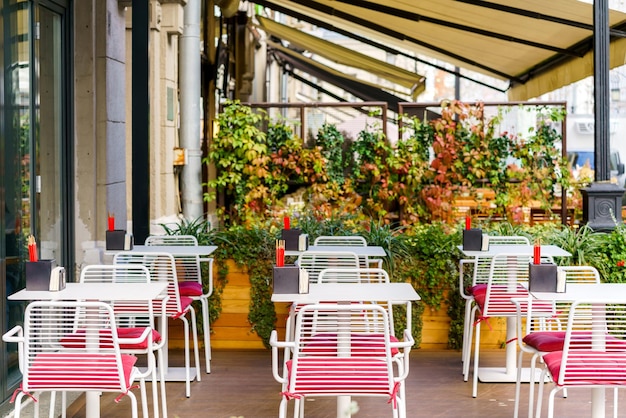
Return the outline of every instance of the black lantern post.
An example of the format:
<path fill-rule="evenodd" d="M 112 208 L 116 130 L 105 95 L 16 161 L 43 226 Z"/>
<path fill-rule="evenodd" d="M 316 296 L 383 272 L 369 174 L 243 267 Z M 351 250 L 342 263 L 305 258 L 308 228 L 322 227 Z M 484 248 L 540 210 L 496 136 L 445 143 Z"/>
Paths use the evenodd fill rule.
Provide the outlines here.
<path fill-rule="evenodd" d="M 610 167 L 609 163 L 610 149 L 610 118 L 609 105 L 610 101 L 609 78 L 609 50 L 610 46 L 608 16 L 609 11 L 608 0 L 595 0 L 593 8 L 594 18 L 594 113 L 595 119 L 594 140 L 595 178 L 590 187 L 582 189 L 583 199 L 583 222 L 596 230 L 610 230 L 616 226 L 616 222 L 622 223 L 621 204 L 624 190 L 621 186 L 610 183 Z"/>

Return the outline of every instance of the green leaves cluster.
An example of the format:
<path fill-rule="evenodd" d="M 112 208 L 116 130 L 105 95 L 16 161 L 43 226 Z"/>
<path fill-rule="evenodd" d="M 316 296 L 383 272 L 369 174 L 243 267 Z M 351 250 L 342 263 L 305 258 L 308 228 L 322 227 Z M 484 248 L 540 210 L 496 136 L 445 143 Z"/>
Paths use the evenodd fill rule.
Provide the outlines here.
<path fill-rule="evenodd" d="M 356 140 L 346 139 L 335 125 L 325 123 L 317 133 L 312 146 L 295 136 L 286 121 L 271 121 L 264 112 L 257 113 L 235 101 L 227 103 L 218 118 L 219 130 L 210 145 L 206 164 L 215 164 L 217 176 L 208 182 L 209 192 L 204 196 L 207 201 L 217 200 L 224 219 L 236 223 L 271 217 L 284 209 L 280 199 L 298 187 L 306 187 L 305 197 L 311 211 L 327 216 L 337 209 L 349 212 L 357 211 L 368 217 L 385 222 L 409 225 L 432 221 L 455 222 L 455 199 L 462 193 L 469 193 L 483 187 L 492 189 L 496 196 L 494 212 L 511 218 L 521 216 L 521 207 L 532 203 L 548 209 L 559 204 L 560 186 L 569 187 L 569 170 L 560 152 L 562 137 L 554 127 L 563 118 L 562 109 L 552 107 L 538 108 L 531 106 L 536 123 L 527 133 L 501 133 L 500 125 L 506 120 L 506 111 L 501 108 L 496 116 L 487 116 L 483 103 L 471 105 L 456 101 L 442 102 L 440 117 L 429 122 L 409 117 L 402 140 L 392 146 L 378 126 L 369 125 L 359 133 Z"/>

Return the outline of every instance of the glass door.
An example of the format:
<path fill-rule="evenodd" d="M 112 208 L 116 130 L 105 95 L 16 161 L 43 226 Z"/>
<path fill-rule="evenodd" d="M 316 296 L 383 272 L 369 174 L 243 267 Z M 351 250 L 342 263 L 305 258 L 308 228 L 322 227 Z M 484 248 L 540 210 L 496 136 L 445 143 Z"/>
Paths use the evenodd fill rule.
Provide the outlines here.
<path fill-rule="evenodd" d="M 36 95 L 34 99 L 34 114 L 35 124 L 31 182 L 33 186 L 32 230 L 40 249 L 40 258 L 45 259 L 55 259 L 59 265 L 66 265 L 68 250 L 66 246 L 67 240 L 66 225 L 67 219 L 64 215 L 66 206 L 62 196 L 67 196 L 67 186 L 72 181 L 66 177 L 66 167 L 70 158 L 66 123 L 65 74 L 65 52 L 67 48 L 64 35 L 62 10 L 55 10 L 55 3 L 41 2 L 35 9 L 35 28 L 34 51 L 35 74 L 34 83 Z"/>
<path fill-rule="evenodd" d="M 0 90 L 0 203 L 3 207 L 0 217 L 0 232 L 4 237 L 0 250 L 0 290 L 4 296 L 0 313 L 3 333 L 23 320 L 24 303 L 7 301 L 7 296 L 25 286 L 24 266 L 28 260 L 27 237 L 33 234 L 39 246 L 39 257 L 43 259 L 55 259 L 59 265 L 73 266 L 73 248 L 69 239 L 72 204 L 71 189 L 72 139 L 68 129 L 71 112 L 68 103 L 71 72 L 68 64 L 71 48 L 68 31 L 70 27 L 65 0 L 1 0 L 0 5 L 0 38 L 3 46 L 0 59 L 2 66 Z M 4 343 L 0 355 L 0 392 L 5 400 L 21 379 L 17 364 L 17 347 Z"/>
<path fill-rule="evenodd" d="M 5 0 L 0 5 L 0 37 L 3 47 L 0 59 L 2 66 L 0 92 L 0 201 L 2 206 L 0 228 L 4 238 L 0 247 L 0 288 L 4 296 L 0 313 L 3 333 L 14 326 L 23 322 L 23 303 L 7 301 L 6 296 L 24 287 L 25 236 L 30 233 L 30 220 L 29 211 L 32 196 L 30 186 L 32 131 L 32 82 L 31 2 L 24 0 Z M 0 350 L 0 390 L 5 399 L 21 379 L 17 361 L 17 348 L 15 344 L 3 344 L 3 350 Z"/>

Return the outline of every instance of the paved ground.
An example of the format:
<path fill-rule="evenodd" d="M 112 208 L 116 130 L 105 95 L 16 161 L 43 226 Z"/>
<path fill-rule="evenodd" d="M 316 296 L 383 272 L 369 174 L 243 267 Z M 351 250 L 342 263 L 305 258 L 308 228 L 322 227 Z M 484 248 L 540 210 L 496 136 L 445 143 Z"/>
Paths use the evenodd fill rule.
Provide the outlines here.
<path fill-rule="evenodd" d="M 191 398 L 184 397 L 184 383 L 168 383 L 169 418 L 191 418 L 200 417 L 223 418 L 277 418 L 280 399 L 280 387 L 271 376 L 271 357 L 269 351 L 215 351 L 213 358 L 211 375 L 202 374 L 202 382 L 193 382 Z M 495 384 L 479 383 L 477 399 L 471 397 L 471 383 L 462 381 L 460 353 L 455 351 L 435 351 L 413 350 L 411 354 L 411 369 L 407 386 L 408 417 L 449 418 L 496 418 L 513 417 L 514 393 L 514 384 L 503 383 Z M 586 389 L 569 390 L 568 398 L 557 398 L 555 417 L 579 418 L 590 417 L 590 391 Z M 383 398 L 355 398 L 359 411 L 352 416 L 358 418 L 370 418 L 391 417 L 391 408 Z M 334 399 L 307 399 L 305 411 L 306 418 L 334 418 L 336 414 L 336 404 Z M 125 398 L 117 405 L 110 394 L 102 398 L 102 418 L 130 417 L 129 401 Z M 503 365 L 505 351 L 485 352 L 481 356 L 481 365 Z M 68 418 L 84 418 L 84 396 L 80 396 L 68 410 Z M 526 383 L 522 388 L 524 405 L 519 418 L 527 417 L 526 401 L 528 388 Z M 607 391 L 607 417 L 612 416 L 612 391 Z M 626 391 L 621 391 L 621 405 L 626 405 Z M 32 417 L 32 405 L 25 409 L 30 413 L 21 416 Z M 41 417 L 47 416 L 47 410 L 43 404 Z M 180 356 L 173 356 L 173 361 L 179 361 Z"/>

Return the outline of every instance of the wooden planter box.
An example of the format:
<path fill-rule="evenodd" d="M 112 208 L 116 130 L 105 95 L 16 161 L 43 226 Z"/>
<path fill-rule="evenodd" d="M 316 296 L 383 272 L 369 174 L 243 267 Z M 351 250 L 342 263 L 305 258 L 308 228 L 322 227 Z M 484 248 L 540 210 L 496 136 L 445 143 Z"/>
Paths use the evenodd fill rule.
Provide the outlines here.
<path fill-rule="evenodd" d="M 222 295 L 222 312 L 219 319 L 212 326 L 211 345 L 213 349 L 264 349 L 264 345 L 256 333 L 251 330 L 251 326 L 248 320 L 248 314 L 250 302 L 250 284 L 246 266 L 239 267 L 233 260 L 227 260 L 228 270 L 227 283 Z M 419 348 L 428 349 L 447 349 L 450 319 L 447 314 L 447 306 L 442 306 L 438 310 L 426 309 L 423 316 L 422 342 Z M 489 318 L 489 326 L 481 326 L 481 344 L 483 348 L 491 349 L 501 348 L 506 338 L 506 321 L 498 318 Z M 184 348 L 182 326 L 178 320 L 170 321 L 169 329 L 170 347 L 179 348 Z M 289 303 L 275 303 L 277 322 L 276 326 L 280 338 L 284 338 L 284 327 L 289 310 Z"/>

